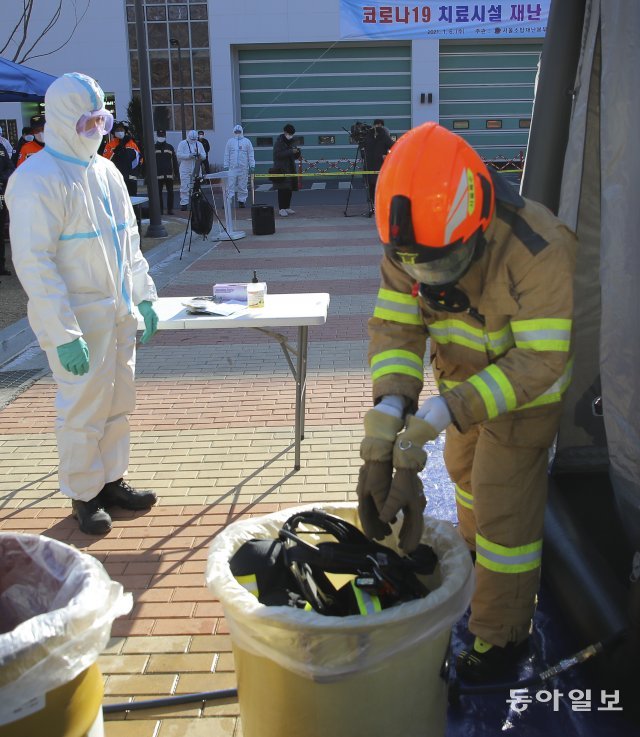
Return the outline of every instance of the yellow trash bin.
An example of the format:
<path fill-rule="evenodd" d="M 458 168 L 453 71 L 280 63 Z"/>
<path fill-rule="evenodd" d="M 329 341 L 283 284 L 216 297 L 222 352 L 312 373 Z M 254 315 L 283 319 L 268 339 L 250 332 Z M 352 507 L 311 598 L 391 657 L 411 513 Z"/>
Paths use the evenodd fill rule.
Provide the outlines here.
<path fill-rule="evenodd" d="M 453 623 L 464 613 L 470 601 L 474 580 L 471 559 L 463 541 L 451 524 L 426 517 L 422 542 L 431 545 L 439 558 L 435 574 L 424 579 L 430 591 L 429 596 L 366 616 L 330 617 L 285 606 L 273 607 L 263 605 L 233 579 L 228 562 L 239 547 L 249 539 L 275 539 L 283 523 L 298 509 L 287 509 L 266 516 L 235 523 L 218 535 L 210 548 L 206 575 L 209 588 L 222 603 L 231 634 L 238 684 L 240 710 L 244 737 L 281 737 L 288 734 L 309 737 L 390 737 L 443 737 L 446 728 L 447 686 L 441 674 Z M 300 509 L 319 508 L 359 526 L 355 504 L 309 506 Z M 321 535 L 304 535 L 311 542 L 322 541 Z"/>
<path fill-rule="evenodd" d="M 122 586 L 112 580 L 98 561 L 70 546 L 43 536 L 0 532 L 0 711 L 0 737 L 103 737 L 102 713 L 103 682 L 96 660 L 108 642 L 113 619 L 131 610 L 131 595 L 123 593 Z"/>

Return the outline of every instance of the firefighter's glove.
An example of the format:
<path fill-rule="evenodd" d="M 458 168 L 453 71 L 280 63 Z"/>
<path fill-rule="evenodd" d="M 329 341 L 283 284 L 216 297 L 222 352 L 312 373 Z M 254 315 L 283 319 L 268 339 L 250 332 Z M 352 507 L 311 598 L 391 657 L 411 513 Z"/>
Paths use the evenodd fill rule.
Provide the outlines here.
<path fill-rule="evenodd" d="M 392 460 L 393 447 L 397 434 L 402 428 L 404 423 L 402 416 L 404 401 L 401 397 L 384 397 L 377 407 L 368 411 L 364 420 L 365 436 L 361 444 L 360 453 L 364 463 L 360 470 L 357 488 L 358 511 L 363 530 L 368 537 L 375 539 L 382 539 L 392 532 L 389 525 L 380 521 L 379 512 L 384 505 L 391 484 L 393 471 Z"/>
<path fill-rule="evenodd" d="M 399 535 L 400 546 L 406 554 L 412 552 L 420 542 L 423 528 L 423 512 L 426 506 L 422 481 L 418 475 L 426 465 L 427 454 L 424 448 L 425 443 L 436 438 L 443 427 L 439 426 L 447 419 L 446 425 L 452 421 L 446 403 L 438 396 L 426 401 L 421 410 L 429 402 L 436 399 L 436 406 L 428 416 L 433 420 L 436 414 L 435 425 L 417 416 L 409 416 L 406 429 L 396 437 L 393 452 L 393 464 L 395 472 L 386 502 L 380 513 L 380 519 L 384 524 L 394 521 L 398 512 L 403 510 L 403 521 Z"/>

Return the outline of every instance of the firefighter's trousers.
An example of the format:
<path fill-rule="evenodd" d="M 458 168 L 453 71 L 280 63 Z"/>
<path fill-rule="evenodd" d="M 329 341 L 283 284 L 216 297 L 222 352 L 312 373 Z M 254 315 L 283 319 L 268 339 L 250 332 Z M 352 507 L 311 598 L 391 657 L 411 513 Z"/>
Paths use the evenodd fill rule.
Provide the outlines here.
<path fill-rule="evenodd" d="M 544 513 L 548 487 L 548 452 L 557 431 L 560 417 L 560 404 L 555 404 L 511 413 L 475 426 L 463 434 L 451 426 L 447 429 L 444 457 L 447 470 L 455 486 L 460 531 L 470 549 L 476 552 L 476 589 L 472 599 L 469 629 L 473 634 L 495 645 L 504 646 L 509 642 L 521 642 L 528 636 L 536 604 L 540 575 Z"/>

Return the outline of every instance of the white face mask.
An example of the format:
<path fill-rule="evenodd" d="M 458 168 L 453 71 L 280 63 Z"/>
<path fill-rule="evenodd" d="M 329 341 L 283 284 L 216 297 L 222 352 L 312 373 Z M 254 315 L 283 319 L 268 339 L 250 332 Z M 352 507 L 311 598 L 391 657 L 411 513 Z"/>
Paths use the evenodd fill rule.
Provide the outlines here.
<path fill-rule="evenodd" d="M 119 139 L 123 139 L 125 134 L 124 131 L 118 131 L 114 133 L 114 136 Z"/>
<path fill-rule="evenodd" d="M 290 140 L 294 137 L 291 134 L 285 133 L 285 138 L 288 140 Z"/>
<path fill-rule="evenodd" d="M 165 142 L 166 138 L 162 137 L 158 137 L 157 140 L 157 142 L 161 142 L 159 143 Z"/>
<path fill-rule="evenodd" d="M 25 135 L 24 138 L 25 141 L 30 142 L 34 140 L 34 136 L 32 135 Z"/>
<path fill-rule="evenodd" d="M 238 132 L 234 133 L 235 137 L 240 138 L 242 137 L 242 134 Z"/>
<path fill-rule="evenodd" d="M 44 133 L 42 132 L 40 132 L 35 134 L 35 140 L 39 142 L 39 143 L 43 143 L 44 141 Z"/>

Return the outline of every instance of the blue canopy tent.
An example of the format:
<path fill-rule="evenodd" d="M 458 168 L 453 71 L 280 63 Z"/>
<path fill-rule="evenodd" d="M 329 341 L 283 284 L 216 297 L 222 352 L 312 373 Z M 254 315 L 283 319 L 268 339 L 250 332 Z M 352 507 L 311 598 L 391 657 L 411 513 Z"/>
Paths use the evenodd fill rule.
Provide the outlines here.
<path fill-rule="evenodd" d="M 46 90 L 56 77 L 10 61 L 0 56 L 0 102 L 38 102 L 43 100 Z"/>

